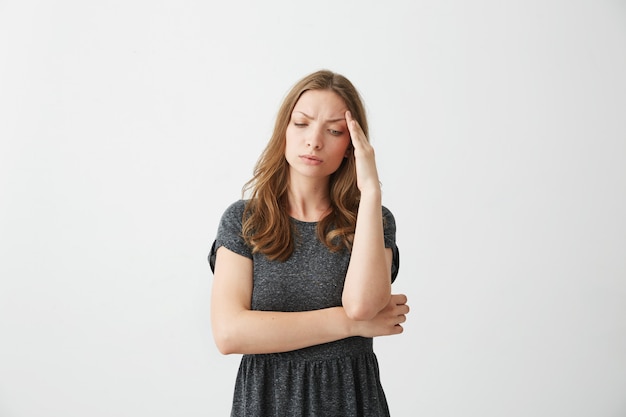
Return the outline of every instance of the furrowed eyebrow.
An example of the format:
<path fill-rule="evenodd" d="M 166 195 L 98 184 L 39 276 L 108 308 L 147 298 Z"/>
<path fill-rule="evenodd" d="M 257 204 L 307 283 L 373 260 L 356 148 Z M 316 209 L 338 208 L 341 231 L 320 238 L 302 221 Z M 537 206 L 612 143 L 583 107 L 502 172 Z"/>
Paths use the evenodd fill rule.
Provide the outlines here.
<path fill-rule="evenodd" d="M 294 113 L 296 112 L 301 114 L 307 118 L 308 119 L 312 120 L 313 118 L 305 113 L 301 111 L 295 110 Z"/>
<path fill-rule="evenodd" d="M 345 117 L 341 117 L 339 118 L 326 120 L 325 122 L 328 123 L 333 123 L 341 121 L 345 121 Z M 293 111 L 301 114 L 308 119 L 313 120 L 314 118 L 301 111 L 297 110 Z"/>

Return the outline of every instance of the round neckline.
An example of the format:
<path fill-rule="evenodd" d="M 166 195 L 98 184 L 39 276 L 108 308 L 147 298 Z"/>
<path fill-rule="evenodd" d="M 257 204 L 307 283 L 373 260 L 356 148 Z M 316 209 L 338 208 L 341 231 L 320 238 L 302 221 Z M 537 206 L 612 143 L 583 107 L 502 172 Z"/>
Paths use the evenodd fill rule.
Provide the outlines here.
<path fill-rule="evenodd" d="M 300 220 L 291 216 L 288 217 L 294 222 L 306 225 L 316 225 L 320 222 L 318 221 L 308 221 Z"/>

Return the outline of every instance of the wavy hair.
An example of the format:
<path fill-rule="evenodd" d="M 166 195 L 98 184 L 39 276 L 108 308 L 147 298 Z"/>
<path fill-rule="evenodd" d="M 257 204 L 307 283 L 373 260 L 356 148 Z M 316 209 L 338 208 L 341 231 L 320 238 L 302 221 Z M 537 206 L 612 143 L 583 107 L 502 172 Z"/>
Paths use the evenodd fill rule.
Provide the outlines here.
<path fill-rule="evenodd" d="M 295 84 L 285 97 L 277 115 L 272 136 L 257 162 L 254 169 L 252 178 L 243 187 L 242 194 L 251 193 L 245 207 L 242 228 L 242 235 L 247 244 L 251 246 L 253 253 L 261 253 L 272 260 L 286 261 L 291 255 L 295 247 L 295 233 L 287 211 L 287 196 L 289 167 L 285 157 L 286 131 L 291 119 L 292 112 L 297 102 L 304 92 L 311 90 L 328 90 L 334 92 L 343 99 L 353 118 L 357 120 L 367 137 L 368 128 L 364 106 L 360 95 L 351 82 L 344 76 L 327 70 L 320 70 L 305 77 Z M 338 169 L 330 176 L 329 189 L 331 205 L 329 214 L 319 221 L 317 227 L 318 238 L 332 251 L 339 251 L 343 248 L 350 250 L 355 230 L 360 194 L 357 184 L 355 161 L 353 152 L 349 152 Z"/>

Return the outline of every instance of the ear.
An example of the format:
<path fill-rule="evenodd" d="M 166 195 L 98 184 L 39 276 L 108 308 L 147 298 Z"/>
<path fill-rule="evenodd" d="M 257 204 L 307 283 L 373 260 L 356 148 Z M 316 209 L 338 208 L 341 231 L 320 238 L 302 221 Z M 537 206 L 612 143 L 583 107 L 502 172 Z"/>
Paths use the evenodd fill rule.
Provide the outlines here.
<path fill-rule="evenodd" d="M 353 150 L 352 144 L 349 144 L 344 154 L 344 158 L 347 158 L 352 154 Z"/>

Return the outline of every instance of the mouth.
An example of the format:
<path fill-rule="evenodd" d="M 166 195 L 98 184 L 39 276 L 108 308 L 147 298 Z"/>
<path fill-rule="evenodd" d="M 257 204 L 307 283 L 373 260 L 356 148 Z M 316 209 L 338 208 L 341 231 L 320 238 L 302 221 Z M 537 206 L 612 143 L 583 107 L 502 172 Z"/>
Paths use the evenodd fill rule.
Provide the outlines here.
<path fill-rule="evenodd" d="M 316 163 L 321 163 L 322 161 L 323 160 L 318 157 L 314 155 L 307 154 L 303 155 L 300 155 L 299 157 L 304 160 Z"/>

